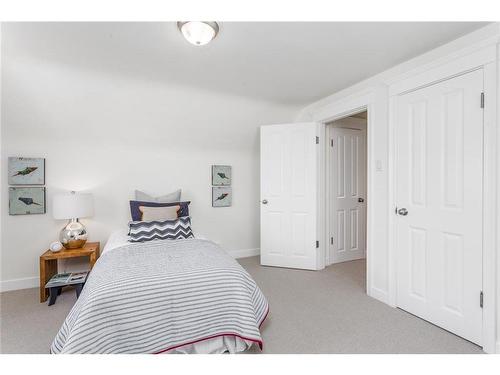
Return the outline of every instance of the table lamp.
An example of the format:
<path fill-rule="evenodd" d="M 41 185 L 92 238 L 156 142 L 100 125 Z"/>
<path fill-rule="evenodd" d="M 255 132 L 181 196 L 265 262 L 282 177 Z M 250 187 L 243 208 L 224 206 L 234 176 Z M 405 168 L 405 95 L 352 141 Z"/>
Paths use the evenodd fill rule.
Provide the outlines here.
<path fill-rule="evenodd" d="M 77 193 L 73 191 L 69 193 L 56 194 L 53 198 L 53 217 L 56 219 L 69 219 L 69 221 L 61 231 L 59 238 L 60 241 L 66 249 L 71 249 L 83 247 L 87 240 L 88 236 L 87 230 L 83 224 L 79 222 L 80 218 L 92 216 L 94 211 L 92 194 L 88 193 Z"/>

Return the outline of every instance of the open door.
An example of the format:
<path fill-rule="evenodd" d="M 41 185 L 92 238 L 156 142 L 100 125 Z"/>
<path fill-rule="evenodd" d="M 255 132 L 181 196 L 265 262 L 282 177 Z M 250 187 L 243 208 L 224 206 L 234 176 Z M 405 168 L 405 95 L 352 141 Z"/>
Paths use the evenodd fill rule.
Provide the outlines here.
<path fill-rule="evenodd" d="M 261 264 L 263 265 L 316 270 L 318 266 L 317 258 L 318 236 L 318 190 L 319 150 L 318 125 L 314 123 L 300 123 L 292 124 L 261 126 Z"/>

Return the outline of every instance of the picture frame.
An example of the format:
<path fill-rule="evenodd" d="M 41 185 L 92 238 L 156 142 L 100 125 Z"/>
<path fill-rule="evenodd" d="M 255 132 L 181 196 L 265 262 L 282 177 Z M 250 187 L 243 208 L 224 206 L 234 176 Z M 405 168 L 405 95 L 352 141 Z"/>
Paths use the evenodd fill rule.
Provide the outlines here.
<path fill-rule="evenodd" d="M 231 174 L 232 174 L 232 170 L 231 166 L 227 165 L 212 165 L 212 185 L 215 186 L 231 186 L 232 179 Z"/>
<path fill-rule="evenodd" d="M 9 185 L 45 185 L 45 158 L 36 158 L 14 157 L 8 157 L 8 181 Z"/>
<path fill-rule="evenodd" d="M 225 187 L 212 187 L 212 207 L 230 207 L 232 204 L 232 189 L 231 187 L 227 187 L 223 186 Z"/>
<path fill-rule="evenodd" d="M 46 191 L 45 187 L 9 187 L 9 215 L 21 215 L 42 214 L 46 214 Z"/>

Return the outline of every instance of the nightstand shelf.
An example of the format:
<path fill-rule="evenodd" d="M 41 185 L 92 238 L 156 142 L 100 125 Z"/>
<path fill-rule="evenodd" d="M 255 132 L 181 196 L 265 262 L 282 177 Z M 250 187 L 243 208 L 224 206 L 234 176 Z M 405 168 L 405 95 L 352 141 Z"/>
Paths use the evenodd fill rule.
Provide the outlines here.
<path fill-rule="evenodd" d="M 100 242 L 87 242 L 82 248 L 74 249 L 65 249 L 58 252 L 53 252 L 48 250 L 40 256 L 40 302 L 43 303 L 49 298 L 49 290 L 45 288 L 46 283 L 51 279 L 51 277 L 58 273 L 57 263 L 58 259 L 63 259 L 89 256 L 90 269 L 92 269 L 99 256 L 100 250 Z"/>

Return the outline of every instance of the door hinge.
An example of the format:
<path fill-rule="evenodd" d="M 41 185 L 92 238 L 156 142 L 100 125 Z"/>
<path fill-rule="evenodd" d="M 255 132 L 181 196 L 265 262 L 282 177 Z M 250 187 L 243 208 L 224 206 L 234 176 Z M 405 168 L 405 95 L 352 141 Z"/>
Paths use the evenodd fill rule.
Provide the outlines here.
<path fill-rule="evenodd" d="M 485 108 L 484 107 L 485 102 L 484 104 L 485 99 L 484 92 L 482 92 L 481 95 L 481 99 L 480 104 L 481 102 L 481 108 Z"/>
<path fill-rule="evenodd" d="M 316 136 L 315 141 L 316 139 L 316 144 L 319 144 L 319 136 Z"/>
<path fill-rule="evenodd" d="M 480 307 L 483 308 L 483 300 L 484 296 L 483 295 L 483 291 L 480 291 Z"/>
<path fill-rule="evenodd" d="M 331 147 L 334 147 L 334 142 L 332 138 L 330 143 Z"/>
<path fill-rule="evenodd" d="M 330 241 L 331 244 L 332 246 L 334 241 L 332 236 L 330 240 Z"/>
<path fill-rule="evenodd" d="M 394 212 L 397 216 L 398 213 L 398 209 L 396 205 Z"/>
<path fill-rule="evenodd" d="M 316 248 L 319 248 L 319 241 L 316 241 Z"/>

